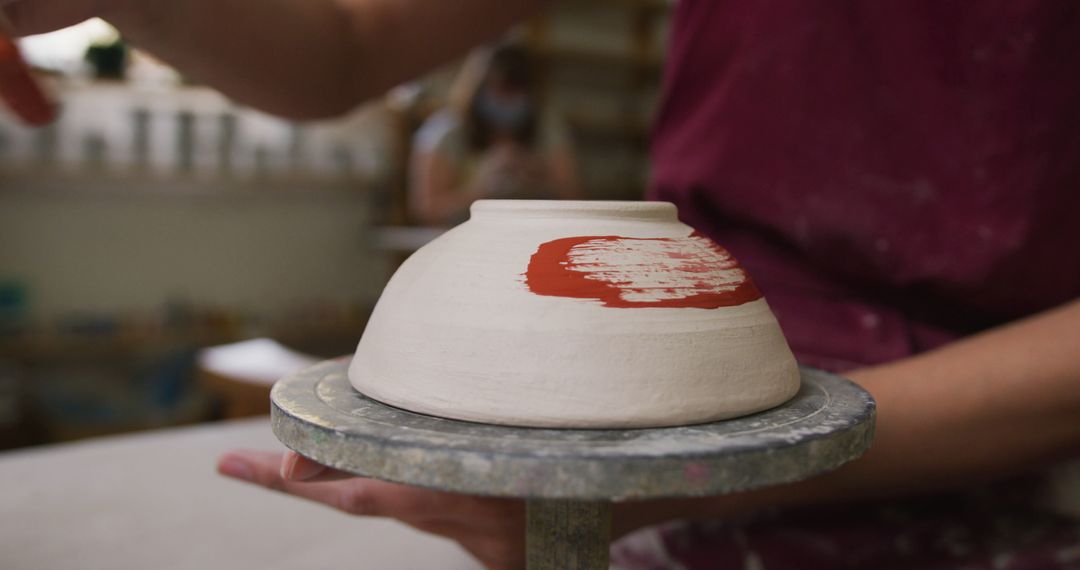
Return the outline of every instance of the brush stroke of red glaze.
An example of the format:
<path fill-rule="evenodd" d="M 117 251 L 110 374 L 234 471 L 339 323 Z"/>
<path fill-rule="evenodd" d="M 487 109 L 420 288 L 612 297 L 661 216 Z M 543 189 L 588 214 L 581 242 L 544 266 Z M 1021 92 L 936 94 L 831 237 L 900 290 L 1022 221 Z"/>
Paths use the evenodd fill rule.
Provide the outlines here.
<path fill-rule="evenodd" d="M 729 253 L 710 239 L 695 232 L 686 238 L 632 238 L 617 236 L 582 236 L 562 238 L 541 244 L 531 258 L 525 276 L 525 284 L 531 292 L 538 295 L 598 300 L 607 307 L 626 308 L 697 308 L 710 309 L 740 305 L 763 297 L 757 287 Z"/>

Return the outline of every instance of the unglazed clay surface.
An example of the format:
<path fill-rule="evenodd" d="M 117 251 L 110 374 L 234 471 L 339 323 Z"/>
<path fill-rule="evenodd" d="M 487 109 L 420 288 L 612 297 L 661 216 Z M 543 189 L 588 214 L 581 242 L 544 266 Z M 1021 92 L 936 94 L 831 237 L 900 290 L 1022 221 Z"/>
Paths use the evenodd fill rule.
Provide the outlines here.
<path fill-rule="evenodd" d="M 367 326 L 349 370 L 350 383 L 367 396 L 404 409 L 454 419 L 519 426 L 597 428 L 670 426 L 712 421 L 753 413 L 782 403 L 798 392 L 798 368 L 772 313 L 750 278 L 725 250 L 678 221 L 672 203 L 642 202 L 481 201 L 473 204 L 470 220 L 430 243 L 407 260 L 389 282 Z"/>

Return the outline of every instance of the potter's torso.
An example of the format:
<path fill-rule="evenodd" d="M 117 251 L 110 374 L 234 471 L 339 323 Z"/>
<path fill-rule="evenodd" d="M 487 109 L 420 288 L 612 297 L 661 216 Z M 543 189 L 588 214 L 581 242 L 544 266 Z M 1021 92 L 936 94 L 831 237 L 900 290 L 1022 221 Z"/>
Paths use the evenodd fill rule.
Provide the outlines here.
<path fill-rule="evenodd" d="M 1080 297 L 1080 6 L 1070 2 L 947 2 L 821 3 L 682 0 L 678 5 L 665 81 L 665 95 L 655 129 L 653 198 L 676 202 L 683 219 L 730 249 L 755 278 L 776 311 L 796 352 L 811 364 L 838 369 L 899 358 L 971 332 Z"/>
<path fill-rule="evenodd" d="M 840 370 L 901 358 L 961 335 L 1080 297 L 1080 4 L 1068 1 L 1001 0 L 981 2 L 926 0 L 842 2 L 679 0 L 665 79 L 666 91 L 654 134 L 652 197 L 677 202 L 682 219 L 727 247 L 746 267 L 768 299 L 794 351 L 804 363 Z M 741 525 L 720 521 L 646 532 L 616 545 L 615 560 L 620 567 L 658 569 L 753 565 L 771 568 L 993 567 L 1066 568 L 1075 564 L 1076 524 L 1021 502 L 994 500 L 1000 494 L 981 492 L 972 497 L 938 497 L 876 507 L 869 505 Z"/>

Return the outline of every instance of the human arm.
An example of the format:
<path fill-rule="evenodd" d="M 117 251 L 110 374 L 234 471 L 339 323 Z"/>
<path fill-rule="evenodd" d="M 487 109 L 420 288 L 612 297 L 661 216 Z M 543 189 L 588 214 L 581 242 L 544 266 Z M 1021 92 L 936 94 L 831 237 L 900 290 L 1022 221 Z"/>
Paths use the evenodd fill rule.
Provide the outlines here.
<path fill-rule="evenodd" d="M 422 224 L 435 225 L 444 224 L 456 214 L 465 211 L 468 207 L 480 195 L 468 188 L 459 191 L 455 186 L 458 178 L 446 153 L 437 148 L 415 151 L 411 160 L 408 198 L 410 211 L 414 219 Z"/>
<path fill-rule="evenodd" d="M 963 486 L 1025 471 L 1076 451 L 1080 445 L 1080 300 L 952 344 L 932 352 L 880 366 L 855 371 L 848 375 L 872 393 L 878 404 L 877 432 L 872 449 L 863 457 L 831 473 L 802 482 L 722 497 L 620 503 L 614 508 L 614 534 L 619 535 L 649 524 L 675 519 L 732 518 L 767 509 L 888 497 Z M 268 487 L 306 497 L 358 514 L 387 515 L 458 541 L 491 569 L 516 568 L 522 563 L 522 502 L 478 498 L 409 488 L 355 478 L 316 484 L 297 482 L 343 476 L 292 454 L 286 456 L 280 474 L 276 456 L 252 464 L 247 479 Z M 225 456 L 220 468 L 229 475 L 229 461 L 251 462 L 247 454 Z M 316 487 L 311 485 L 341 485 L 338 489 Z"/>
<path fill-rule="evenodd" d="M 976 484 L 1023 472 L 1080 451 L 1080 299 L 1052 310 L 968 338 L 924 354 L 846 374 L 873 394 L 878 404 L 877 430 L 871 450 L 863 457 L 831 473 L 804 482 L 730 496 L 708 499 L 632 504 L 622 511 L 616 527 L 625 530 L 671 518 L 702 518 L 738 516 L 764 508 L 791 507 L 889 497 Z"/>
<path fill-rule="evenodd" d="M 583 194 L 578 174 L 577 164 L 571 149 L 563 147 L 554 150 L 548 160 L 549 171 L 559 199 L 568 200 L 576 200 L 583 199 Z"/>
<path fill-rule="evenodd" d="M 446 537 L 459 543 L 490 570 L 515 570 L 524 567 L 524 501 L 470 496 L 442 492 L 357 477 L 324 467 L 292 452 L 283 453 L 248 450 L 234 450 L 222 456 L 218 463 L 218 471 L 224 475 L 243 480 L 280 492 L 311 500 L 352 515 L 385 517 L 392 518 L 422 531 Z"/>
<path fill-rule="evenodd" d="M 213 86 L 235 100 L 277 114 L 298 118 L 318 118 L 339 114 L 399 83 L 462 54 L 470 47 L 491 39 L 541 6 L 543 0 L 347 0 L 0 0 L 4 10 L 21 35 L 50 31 L 95 16 L 106 18 L 136 45 L 178 67 L 184 74 Z"/>
<path fill-rule="evenodd" d="M 571 162 L 562 165 L 566 170 L 557 172 L 548 157 L 540 157 L 528 150 L 506 141 L 491 146 L 478 154 L 476 166 L 467 177 L 455 170 L 453 133 L 448 133 L 438 141 L 430 142 L 425 134 L 427 124 L 417 138 L 410 166 L 411 170 L 409 194 L 410 211 L 415 219 L 423 223 L 437 225 L 456 220 L 477 199 L 517 197 L 519 193 L 540 181 L 543 185 L 555 184 L 559 199 L 576 196 L 576 183 Z M 469 152 L 462 141 L 458 152 Z"/>
<path fill-rule="evenodd" d="M 564 200 L 579 200 L 584 198 L 575 151 L 573 137 L 563 117 L 556 110 L 550 110 L 542 116 L 543 135 L 542 146 L 546 156 L 546 165 L 548 172 L 548 176 L 553 186 L 557 197 Z"/>

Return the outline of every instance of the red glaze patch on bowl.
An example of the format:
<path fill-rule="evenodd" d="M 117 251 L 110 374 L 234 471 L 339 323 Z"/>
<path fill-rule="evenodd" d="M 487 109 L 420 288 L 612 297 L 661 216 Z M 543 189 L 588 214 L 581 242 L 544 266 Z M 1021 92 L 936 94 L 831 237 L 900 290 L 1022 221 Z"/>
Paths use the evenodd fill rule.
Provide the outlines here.
<path fill-rule="evenodd" d="M 607 307 L 628 308 L 697 308 L 710 309 L 740 305 L 761 298 L 761 293 L 746 273 L 728 252 L 710 239 L 696 232 L 685 238 L 632 238 L 617 236 L 583 236 L 562 238 L 541 244 L 531 258 L 525 276 L 525 283 L 532 294 L 597 300 Z"/>

